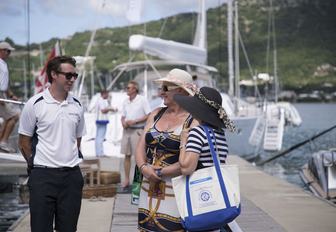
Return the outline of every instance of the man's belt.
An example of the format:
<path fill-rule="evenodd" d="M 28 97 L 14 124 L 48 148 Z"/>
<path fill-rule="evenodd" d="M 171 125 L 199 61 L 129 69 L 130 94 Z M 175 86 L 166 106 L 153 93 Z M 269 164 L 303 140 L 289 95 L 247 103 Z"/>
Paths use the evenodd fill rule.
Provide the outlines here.
<path fill-rule="evenodd" d="M 144 129 L 144 126 L 129 126 L 131 127 L 127 127 L 130 129 Z"/>
<path fill-rule="evenodd" d="M 79 166 L 78 165 L 73 167 L 52 167 L 40 165 L 35 165 L 34 164 L 33 169 L 46 169 L 50 170 L 65 171 L 70 171 L 79 169 Z"/>

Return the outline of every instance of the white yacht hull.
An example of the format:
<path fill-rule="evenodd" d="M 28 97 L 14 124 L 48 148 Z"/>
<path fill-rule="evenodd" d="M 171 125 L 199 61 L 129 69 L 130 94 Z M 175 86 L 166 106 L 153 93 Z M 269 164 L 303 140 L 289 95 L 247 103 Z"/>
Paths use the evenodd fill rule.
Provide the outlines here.
<path fill-rule="evenodd" d="M 238 118 L 232 118 L 238 130 L 238 133 L 232 133 L 228 131 L 226 132 L 226 136 L 229 150 L 229 154 L 232 154 L 241 156 L 245 158 L 253 158 L 255 155 L 255 147 L 249 144 L 249 138 L 252 132 L 255 123 L 257 119 L 257 117 L 242 117 Z"/>

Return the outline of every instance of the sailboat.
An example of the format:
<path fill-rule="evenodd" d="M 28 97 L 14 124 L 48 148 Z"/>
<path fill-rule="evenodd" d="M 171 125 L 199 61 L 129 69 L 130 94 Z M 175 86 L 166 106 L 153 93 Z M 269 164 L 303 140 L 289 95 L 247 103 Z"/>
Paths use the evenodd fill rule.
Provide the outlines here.
<path fill-rule="evenodd" d="M 126 83 L 132 79 L 138 82 L 145 95 L 154 109 L 163 103 L 158 96 L 157 87 L 153 81 L 164 76 L 173 68 L 180 68 L 189 72 L 195 79 L 195 83 L 198 87 L 207 86 L 216 88 L 216 81 L 220 76 L 218 71 L 215 67 L 207 65 L 207 26 L 205 0 L 200 0 L 195 37 L 192 45 L 138 34 L 129 36 L 129 49 L 134 52 L 142 52 L 146 59 L 139 61 L 134 61 L 132 56 L 128 62 L 116 66 L 111 72 L 114 79 L 106 86 L 112 97 L 112 105 L 120 109 L 123 101 L 127 97 L 123 89 Z M 249 103 L 240 98 L 239 73 L 239 42 L 238 17 L 238 4 L 236 0 L 234 10 L 232 1 L 227 1 L 228 22 L 227 26 L 228 42 L 229 89 L 227 93 L 221 92 L 223 100 L 223 106 L 230 118 L 234 121 L 238 128 L 238 133 L 227 132 L 227 137 L 230 153 L 251 157 L 255 157 L 259 149 L 274 151 L 281 149 L 285 125 L 289 123 L 299 125 L 302 121 L 296 109 L 290 103 L 270 102 L 266 99 L 263 103 Z M 115 155 L 119 154 L 119 145 L 122 134 L 122 130 L 120 122 L 121 113 L 115 113 L 110 116 L 110 123 L 108 127 L 104 148 L 107 154 L 111 153 Z M 95 135 L 94 112 L 88 112 L 86 116 L 88 133 L 82 143 L 84 155 L 90 156 L 94 155 L 94 139 Z M 99 95 L 94 95 L 88 108 L 92 108 Z M 235 25 L 235 45 L 233 41 L 233 25 Z M 148 55 L 161 59 L 149 59 Z"/>
<path fill-rule="evenodd" d="M 266 87 L 270 83 L 274 82 L 275 91 L 271 102 L 267 97 L 267 90 L 264 98 L 252 104 L 242 101 L 240 97 L 239 56 L 239 43 L 240 41 L 246 57 L 247 56 L 239 31 L 238 24 L 238 1 L 235 1 L 234 10 L 231 1 L 228 2 L 228 28 L 233 20 L 232 12 L 234 12 L 235 38 L 235 62 L 233 62 L 233 52 L 230 52 L 230 46 L 233 47 L 232 43 L 228 42 L 229 48 L 229 85 L 229 93 L 232 98 L 234 103 L 235 116 L 242 120 L 237 120 L 238 124 L 246 120 L 256 119 L 251 131 L 251 123 L 246 123 L 240 127 L 246 131 L 241 134 L 235 135 L 229 133 L 227 137 L 231 152 L 245 156 L 250 159 L 256 157 L 260 149 L 267 151 L 277 151 L 281 150 L 285 127 L 287 124 L 298 126 L 302 123 L 302 119 L 294 106 L 287 102 L 277 102 L 278 88 L 277 65 L 277 55 L 275 41 L 274 17 L 273 13 L 272 0 L 270 0 L 269 15 L 269 21 L 270 29 L 268 33 L 269 37 L 268 43 L 270 43 L 270 39 L 273 38 L 273 52 L 274 76 L 267 73 L 261 73 L 254 75 L 252 83 L 257 91 L 256 83 L 259 79 L 266 83 Z M 228 41 L 232 40 L 232 31 L 228 29 Z M 233 74 L 233 68 L 236 68 Z M 267 52 L 269 56 L 269 48 Z M 268 44 L 268 48 L 271 46 Z"/>

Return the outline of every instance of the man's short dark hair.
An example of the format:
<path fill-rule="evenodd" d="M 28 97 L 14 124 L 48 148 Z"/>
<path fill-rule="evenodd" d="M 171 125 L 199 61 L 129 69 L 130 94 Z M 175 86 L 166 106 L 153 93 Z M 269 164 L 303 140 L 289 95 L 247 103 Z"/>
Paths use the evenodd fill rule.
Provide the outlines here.
<path fill-rule="evenodd" d="M 48 81 L 51 83 L 52 83 L 52 79 L 51 72 L 54 71 L 54 72 L 61 71 L 60 68 L 61 64 L 66 63 L 73 65 L 75 68 L 76 66 L 76 61 L 73 57 L 67 56 L 59 56 L 55 57 L 48 62 L 46 72 L 48 77 Z"/>
<path fill-rule="evenodd" d="M 100 93 L 103 94 L 110 93 L 105 89 L 101 89 Z"/>

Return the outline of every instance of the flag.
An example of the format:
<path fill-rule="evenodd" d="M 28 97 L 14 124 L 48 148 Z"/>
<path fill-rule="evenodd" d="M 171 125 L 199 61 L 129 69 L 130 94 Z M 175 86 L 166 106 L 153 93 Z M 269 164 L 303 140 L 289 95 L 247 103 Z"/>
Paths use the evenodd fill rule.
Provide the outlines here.
<path fill-rule="evenodd" d="M 35 81 L 35 85 L 34 94 L 40 93 L 41 92 L 49 86 L 50 84 L 48 81 L 46 70 L 48 62 L 53 58 L 60 55 L 61 53 L 60 44 L 58 40 L 55 45 L 52 49 L 44 66 L 39 75 L 39 76 L 36 77 Z"/>
<path fill-rule="evenodd" d="M 132 23 L 139 23 L 141 19 L 143 7 L 143 0 L 129 0 L 128 10 L 126 14 L 127 19 Z"/>

